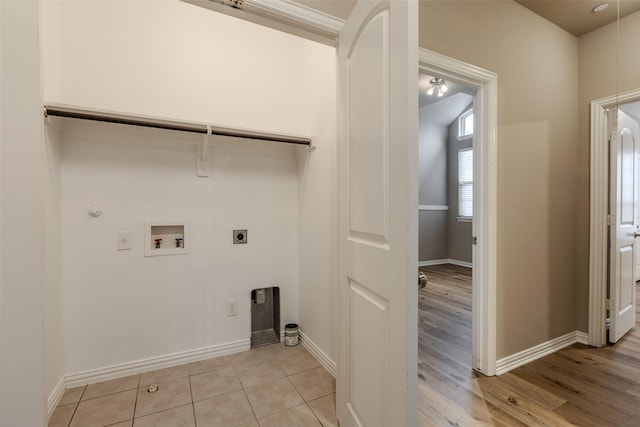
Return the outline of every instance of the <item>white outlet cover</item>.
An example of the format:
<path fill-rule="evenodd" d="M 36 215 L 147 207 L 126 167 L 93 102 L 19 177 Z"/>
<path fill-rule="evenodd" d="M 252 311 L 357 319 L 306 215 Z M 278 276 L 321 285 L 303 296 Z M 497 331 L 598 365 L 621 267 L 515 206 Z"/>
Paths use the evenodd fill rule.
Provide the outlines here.
<path fill-rule="evenodd" d="M 236 316 L 238 315 L 238 304 L 237 300 L 230 300 L 228 301 L 227 302 L 227 317 Z"/>
<path fill-rule="evenodd" d="M 131 250 L 132 248 L 132 233 L 130 232 L 119 232 L 117 235 L 117 249 L 120 250 Z"/>

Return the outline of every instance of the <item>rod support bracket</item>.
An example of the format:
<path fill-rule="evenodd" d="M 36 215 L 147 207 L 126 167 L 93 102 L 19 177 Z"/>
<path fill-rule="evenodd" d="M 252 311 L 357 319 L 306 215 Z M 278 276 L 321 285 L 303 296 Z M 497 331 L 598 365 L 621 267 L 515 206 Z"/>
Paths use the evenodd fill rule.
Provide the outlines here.
<path fill-rule="evenodd" d="M 202 136 L 202 140 L 198 147 L 196 158 L 196 177 L 209 177 L 208 155 L 208 151 L 209 139 L 212 134 L 212 129 L 210 125 L 207 125 L 207 133 Z"/>

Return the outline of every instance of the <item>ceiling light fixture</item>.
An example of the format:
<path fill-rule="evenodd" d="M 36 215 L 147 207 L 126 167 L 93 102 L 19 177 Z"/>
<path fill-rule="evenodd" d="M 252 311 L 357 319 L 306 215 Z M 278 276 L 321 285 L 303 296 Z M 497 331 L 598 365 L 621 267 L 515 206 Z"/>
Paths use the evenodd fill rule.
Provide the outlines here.
<path fill-rule="evenodd" d="M 428 89 L 427 94 L 429 95 L 433 95 L 435 91 L 437 93 L 437 97 L 441 97 L 447 92 L 448 88 L 447 88 L 445 80 L 440 78 L 434 78 L 430 80 L 431 87 Z"/>
<path fill-rule="evenodd" d="M 592 11 L 594 13 L 602 12 L 603 11 L 609 7 L 609 3 L 601 3 L 593 8 Z"/>

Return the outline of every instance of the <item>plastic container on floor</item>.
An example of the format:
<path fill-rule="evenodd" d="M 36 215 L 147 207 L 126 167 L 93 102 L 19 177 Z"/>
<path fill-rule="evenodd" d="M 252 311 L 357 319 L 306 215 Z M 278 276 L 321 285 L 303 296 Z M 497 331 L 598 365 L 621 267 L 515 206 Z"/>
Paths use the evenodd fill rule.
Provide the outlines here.
<path fill-rule="evenodd" d="M 298 345 L 299 339 L 299 332 L 298 325 L 294 323 L 290 323 L 285 325 L 285 346 L 294 346 Z"/>

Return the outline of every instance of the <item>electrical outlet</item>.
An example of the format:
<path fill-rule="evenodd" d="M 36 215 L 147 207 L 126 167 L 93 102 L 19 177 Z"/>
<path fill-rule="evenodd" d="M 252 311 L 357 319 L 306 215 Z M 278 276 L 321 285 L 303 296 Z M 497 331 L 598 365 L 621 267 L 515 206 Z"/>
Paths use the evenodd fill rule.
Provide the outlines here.
<path fill-rule="evenodd" d="M 238 304 L 237 300 L 230 300 L 228 301 L 227 302 L 227 317 L 237 316 L 238 314 Z"/>
<path fill-rule="evenodd" d="M 117 235 L 117 249 L 120 250 L 131 250 L 132 248 L 132 233 L 130 232 L 119 232 Z"/>
<path fill-rule="evenodd" d="M 233 230 L 233 243 L 236 244 L 246 244 L 247 242 L 247 230 L 245 229 L 243 230 Z"/>

